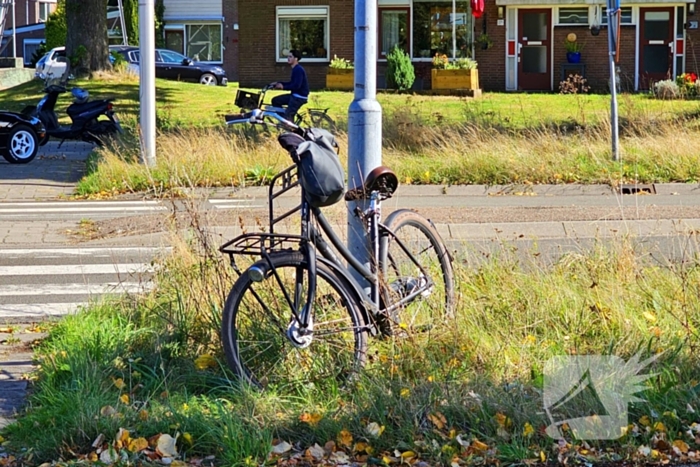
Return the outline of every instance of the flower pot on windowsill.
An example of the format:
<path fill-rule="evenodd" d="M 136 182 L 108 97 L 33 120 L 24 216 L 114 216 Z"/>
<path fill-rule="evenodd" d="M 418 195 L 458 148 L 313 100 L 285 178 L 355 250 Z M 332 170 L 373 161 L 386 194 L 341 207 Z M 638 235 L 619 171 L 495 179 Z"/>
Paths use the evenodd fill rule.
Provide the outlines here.
<path fill-rule="evenodd" d="M 479 90 L 478 69 L 473 69 L 469 70 L 463 69 L 448 70 L 433 68 L 431 71 L 431 88 L 434 90 L 455 90 L 460 89 Z"/>
<path fill-rule="evenodd" d="M 580 63 L 581 59 L 581 52 L 567 52 L 566 56 L 567 58 L 568 63 Z"/>
<path fill-rule="evenodd" d="M 349 69 L 329 68 L 326 77 L 326 88 L 334 90 L 354 90 L 354 69 Z"/>

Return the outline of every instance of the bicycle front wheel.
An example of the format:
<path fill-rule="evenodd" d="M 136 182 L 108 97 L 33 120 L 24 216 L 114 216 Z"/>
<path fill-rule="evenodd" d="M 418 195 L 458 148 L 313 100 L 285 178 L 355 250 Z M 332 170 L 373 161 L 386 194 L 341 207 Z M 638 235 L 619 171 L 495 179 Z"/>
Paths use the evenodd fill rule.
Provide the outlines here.
<path fill-rule="evenodd" d="M 453 316 L 455 304 L 454 277 L 450 256 L 439 234 L 430 222 L 415 212 L 408 210 L 400 210 L 391 214 L 386 222 L 386 228 L 396 236 L 386 233 L 382 236 L 380 246 L 380 270 L 382 274 L 382 280 L 384 308 L 395 307 L 389 314 L 391 322 L 410 332 L 423 332 L 432 328 L 447 316 Z M 412 300 L 408 297 L 419 291 L 421 292 Z"/>
<path fill-rule="evenodd" d="M 327 388 L 340 385 L 365 364 L 366 355 L 367 330 L 356 300 L 344 283 L 329 267 L 322 263 L 317 263 L 317 285 L 312 314 L 313 332 L 311 339 L 299 339 L 290 328 L 294 320 L 289 300 L 296 304 L 300 313 L 308 292 L 308 267 L 301 252 L 293 252 L 275 256 L 261 281 L 253 281 L 247 270 L 235 283 L 227 299 L 222 318 L 222 341 L 228 366 L 246 382 L 257 387 L 288 391 L 311 385 Z"/>
<path fill-rule="evenodd" d="M 324 129 L 332 133 L 336 132 L 336 125 L 334 121 L 326 112 L 317 110 L 308 110 L 308 117 L 312 127 Z"/>

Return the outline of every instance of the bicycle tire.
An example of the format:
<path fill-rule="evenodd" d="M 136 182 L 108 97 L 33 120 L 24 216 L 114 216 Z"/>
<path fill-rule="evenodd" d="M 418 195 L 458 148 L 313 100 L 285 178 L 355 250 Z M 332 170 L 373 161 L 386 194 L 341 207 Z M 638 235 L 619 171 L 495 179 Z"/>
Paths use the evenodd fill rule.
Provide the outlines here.
<path fill-rule="evenodd" d="M 368 331 L 356 300 L 349 288 L 328 265 L 317 262 L 317 286 L 313 317 L 314 323 L 314 337 L 307 349 L 293 346 L 286 333 L 292 318 L 291 310 L 273 273 L 268 269 L 262 282 L 254 282 L 246 271 L 237 280 L 227 298 L 223 312 L 221 339 L 229 368 L 246 383 L 259 388 L 290 392 L 311 384 L 317 387 L 342 384 L 365 364 Z M 288 252 L 272 256 L 272 263 L 292 300 L 295 296 L 295 276 L 309 272 L 301 252 Z M 305 277 L 298 295 L 299 303 L 304 303 L 307 282 Z M 261 261 L 255 264 L 261 266 L 268 263 Z M 257 299 L 254 292 L 262 299 Z"/>
<path fill-rule="evenodd" d="M 308 117 L 311 122 L 311 127 L 324 129 L 333 133 L 336 131 L 336 125 L 334 121 L 325 111 L 313 110 L 308 110 Z"/>
<path fill-rule="evenodd" d="M 391 313 L 389 317 L 391 324 L 409 332 L 418 332 L 432 329 L 435 323 L 454 315 L 455 295 L 454 274 L 449 254 L 439 234 L 431 223 L 414 211 L 404 209 L 392 213 L 386 220 L 386 227 L 396 235 L 431 277 L 434 285 L 428 296 L 421 296 Z M 380 240 L 379 262 L 382 284 L 382 309 L 387 305 L 396 303 L 409 292 L 412 284 L 420 283 L 422 273 L 391 235 L 385 233 Z"/>

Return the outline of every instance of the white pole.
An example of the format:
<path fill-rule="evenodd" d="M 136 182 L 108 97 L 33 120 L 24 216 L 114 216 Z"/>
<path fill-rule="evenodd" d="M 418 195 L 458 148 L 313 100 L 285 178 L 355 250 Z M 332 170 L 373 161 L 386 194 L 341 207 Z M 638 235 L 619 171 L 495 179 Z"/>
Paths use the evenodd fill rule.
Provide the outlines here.
<path fill-rule="evenodd" d="M 350 105 L 348 116 L 348 139 L 349 143 L 348 166 L 348 180 L 349 188 L 360 187 L 371 170 L 381 165 L 382 137 L 382 109 L 376 98 L 377 28 L 377 0 L 355 0 L 354 60 L 355 58 L 354 87 L 354 99 Z M 354 214 L 354 207 L 364 202 L 352 202 L 348 210 L 348 248 L 360 262 L 369 265 L 369 252 L 363 224 Z M 360 283 L 366 283 L 363 278 Z"/>
<path fill-rule="evenodd" d="M 611 133 L 612 155 L 614 161 L 619 161 L 619 129 L 618 114 L 616 70 L 615 66 L 616 44 L 619 39 L 619 32 L 617 29 L 617 23 L 612 20 L 616 18 L 618 6 L 616 0 L 607 0 L 608 30 L 609 63 L 610 71 L 611 107 Z"/>
<path fill-rule="evenodd" d="M 122 0 L 118 0 L 118 4 L 120 19 L 120 25 L 122 32 L 122 41 L 124 46 L 128 45 L 128 40 L 125 21 L 124 14 L 123 6 L 123 2 Z"/>
<path fill-rule="evenodd" d="M 150 167 L 156 166 L 156 149 L 155 86 L 155 13 L 154 0 L 139 0 L 139 24 L 140 46 L 140 61 L 139 65 L 140 79 L 140 118 L 142 161 Z"/>
<path fill-rule="evenodd" d="M 13 29 L 12 37 L 13 41 L 13 58 L 17 58 L 16 37 L 16 14 L 15 7 L 16 5 L 15 0 L 12 0 L 12 7 Z"/>

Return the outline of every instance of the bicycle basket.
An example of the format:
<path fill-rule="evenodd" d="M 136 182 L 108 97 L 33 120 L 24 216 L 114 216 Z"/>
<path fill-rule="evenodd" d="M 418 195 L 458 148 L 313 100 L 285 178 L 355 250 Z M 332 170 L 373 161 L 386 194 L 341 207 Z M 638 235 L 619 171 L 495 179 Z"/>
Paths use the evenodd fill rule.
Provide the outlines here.
<path fill-rule="evenodd" d="M 236 94 L 235 105 L 243 109 L 252 109 L 259 108 L 262 95 L 261 93 L 254 93 L 243 91 L 239 89 Z"/>

